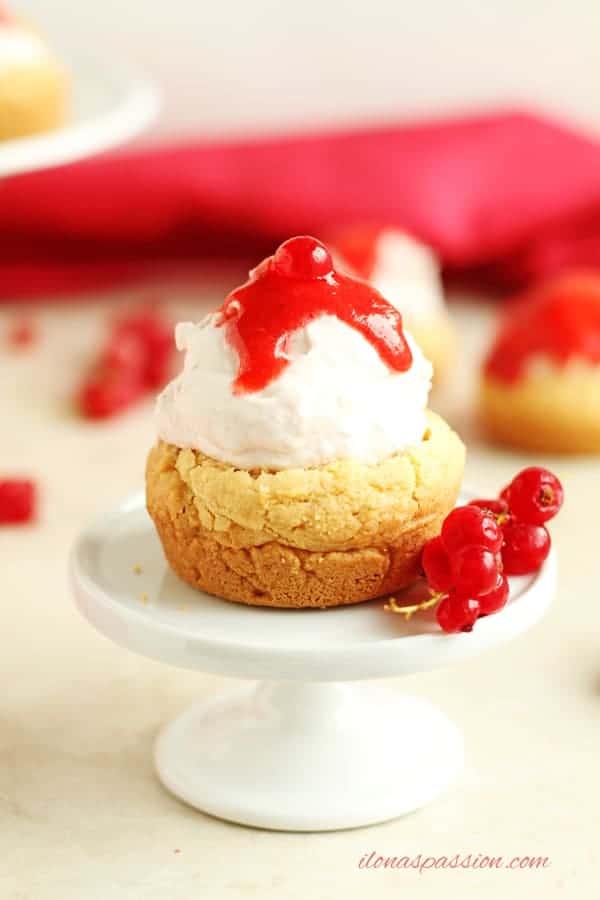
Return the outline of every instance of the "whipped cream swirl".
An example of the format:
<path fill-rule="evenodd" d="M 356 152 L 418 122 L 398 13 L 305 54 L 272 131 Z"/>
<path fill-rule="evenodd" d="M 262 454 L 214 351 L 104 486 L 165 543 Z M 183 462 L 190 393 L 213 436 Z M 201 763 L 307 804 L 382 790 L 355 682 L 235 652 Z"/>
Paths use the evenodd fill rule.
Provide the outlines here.
<path fill-rule="evenodd" d="M 323 315 L 294 332 L 288 346 L 289 365 L 262 390 L 235 394 L 232 387 L 240 364 L 216 315 L 209 315 L 200 324 L 182 323 L 176 327 L 176 346 L 186 354 L 182 372 L 166 387 L 157 400 L 156 423 L 160 439 L 182 448 L 193 448 L 227 464 L 246 469 L 282 469 L 317 466 L 340 458 L 352 458 L 365 463 L 376 463 L 421 441 L 427 427 L 425 414 L 433 369 L 409 334 L 405 334 L 414 358 L 411 367 L 405 372 L 391 371 L 368 341 L 353 328 L 332 315 Z"/>

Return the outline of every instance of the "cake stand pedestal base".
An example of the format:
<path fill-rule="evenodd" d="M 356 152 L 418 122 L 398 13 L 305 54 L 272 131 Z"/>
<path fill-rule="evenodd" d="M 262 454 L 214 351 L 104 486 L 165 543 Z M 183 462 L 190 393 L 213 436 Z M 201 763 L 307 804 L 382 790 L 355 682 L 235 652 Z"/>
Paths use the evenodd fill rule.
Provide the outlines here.
<path fill-rule="evenodd" d="M 334 683 L 261 682 L 258 686 L 240 689 L 219 699 L 194 705 L 163 730 L 156 744 L 155 759 L 159 777 L 166 787 L 185 802 L 209 814 L 246 825 L 279 830 L 315 831 L 357 827 L 387 820 L 424 806 L 454 780 L 462 768 L 463 744 L 457 728 L 439 711 L 422 701 L 383 690 L 378 686 Z"/>
<path fill-rule="evenodd" d="M 71 553 L 71 582 L 80 611 L 96 629 L 123 647 L 171 665 L 260 682 L 213 701 L 195 705 L 165 728 L 156 745 L 155 758 L 159 778 L 170 791 L 190 805 L 215 816 L 251 826 L 290 831 L 332 830 L 374 824 L 405 814 L 428 803 L 454 780 L 462 767 L 462 740 L 452 722 L 424 701 L 398 694 L 373 680 L 426 671 L 467 659 L 530 629 L 548 609 L 556 586 L 556 562 L 553 552 L 535 575 L 510 579 L 511 598 L 502 612 L 482 619 L 470 633 L 442 634 L 431 611 L 408 620 L 384 612 L 381 600 L 326 610 L 277 610 L 230 603 L 192 589 L 167 569 L 154 527 L 146 513 L 143 494 L 125 500 L 83 532 Z"/>

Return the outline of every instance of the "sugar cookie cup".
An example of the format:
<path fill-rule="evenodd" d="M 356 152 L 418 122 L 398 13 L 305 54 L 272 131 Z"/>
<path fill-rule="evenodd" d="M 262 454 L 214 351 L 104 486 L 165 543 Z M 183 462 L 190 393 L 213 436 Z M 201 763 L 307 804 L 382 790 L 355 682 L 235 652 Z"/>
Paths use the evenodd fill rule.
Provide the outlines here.
<path fill-rule="evenodd" d="M 479 399 L 480 418 L 485 431 L 490 440 L 503 445 L 535 452 L 569 454 L 600 454 L 600 367 L 581 363 L 544 373 L 530 375 L 515 383 L 509 383 L 486 376 L 482 377 Z"/>
<path fill-rule="evenodd" d="M 217 461 L 196 450 L 182 449 L 161 441 L 149 453 L 146 472 L 147 505 L 171 568 L 193 587 L 237 603 L 286 608 L 319 608 L 353 604 L 390 593 L 410 584 L 420 573 L 420 553 L 426 540 L 439 533 L 443 519 L 455 503 L 463 475 L 465 448 L 458 437 L 438 415 L 427 413 L 428 428 L 420 444 L 372 465 L 346 459 L 311 468 L 295 468 L 280 471 L 244 470 Z"/>

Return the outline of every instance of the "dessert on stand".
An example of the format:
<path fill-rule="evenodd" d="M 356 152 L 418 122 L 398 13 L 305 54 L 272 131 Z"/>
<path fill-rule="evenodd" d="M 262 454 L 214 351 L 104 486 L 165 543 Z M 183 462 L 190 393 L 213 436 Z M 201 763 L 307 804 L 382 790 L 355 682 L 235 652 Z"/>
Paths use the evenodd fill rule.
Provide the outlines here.
<path fill-rule="evenodd" d="M 326 247 L 311 237 L 286 241 L 202 324 L 179 326 L 176 339 L 186 355 L 182 373 L 163 391 L 157 405 L 158 442 L 148 457 L 146 493 L 130 497 L 83 532 L 71 554 L 70 577 L 78 608 L 94 627 L 121 646 L 170 664 L 260 682 L 190 708 L 164 729 L 156 743 L 155 764 L 162 783 L 180 799 L 208 813 L 247 825 L 295 831 L 330 830 L 376 823 L 421 807 L 456 780 L 463 764 L 462 738 L 456 726 L 429 703 L 358 682 L 425 671 L 473 656 L 532 627 L 546 611 L 555 590 L 556 565 L 545 523 L 561 508 L 561 482 L 543 468 L 519 473 L 496 499 L 478 499 L 463 491 L 455 508 L 464 459 L 464 446 L 443 421 L 425 411 L 431 370 L 395 309 L 372 286 L 336 272 Z"/>
<path fill-rule="evenodd" d="M 141 492 L 127 499 L 84 531 L 73 550 L 70 567 L 72 585 L 80 613 L 102 634 L 131 651 L 177 666 L 237 678 L 258 680 L 258 684 L 238 686 L 209 701 L 197 703 L 164 728 L 156 744 L 155 763 L 159 778 L 176 796 L 202 811 L 247 825 L 295 831 L 329 830 L 370 824 L 399 816 L 430 802 L 459 776 L 463 762 L 463 742 L 459 729 L 431 703 L 367 681 L 430 670 L 464 660 L 529 629 L 543 616 L 554 595 L 557 568 L 552 551 L 536 573 L 510 577 L 510 599 L 499 612 L 479 619 L 471 632 L 444 634 L 430 609 L 408 618 L 386 612 L 380 600 L 328 609 L 276 609 L 229 603 L 191 587 L 175 575 L 165 561 Z M 421 584 L 395 595 L 402 605 L 422 600 Z"/>
<path fill-rule="evenodd" d="M 199 324 L 184 323 L 177 328 L 177 345 L 187 353 L 182 373 L 160 394 L 157 406 L 158 443 L 150 453 L 147 469 L 147 503 L 171 567 L 190 584 L 223 598 L 255 605 L 290 607 L 323 607 L 354 603 L 392 592 L 412 583 L 420 572 L 421 547 L 435 534 L 457 498 L 464 466 L 464 446 L 442 419 L 426 409 L 432 368 L 403 326 L 401 315 L 372 286 L 336 271 L 326 246 L 307 236 L 289 239 L 251 273 L 248 283 L 230 293 L 222 307 Z"/>

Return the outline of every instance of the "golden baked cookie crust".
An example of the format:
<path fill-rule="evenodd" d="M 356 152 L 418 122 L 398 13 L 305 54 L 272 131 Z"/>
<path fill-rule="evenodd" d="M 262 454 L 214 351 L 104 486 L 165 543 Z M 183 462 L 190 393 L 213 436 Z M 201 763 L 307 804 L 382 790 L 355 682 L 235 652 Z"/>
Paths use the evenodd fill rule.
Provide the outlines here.
<path fill-rule="evenodd" d="M 348 459 L 313 468 L 250 472 L 225 465 L 201 453 L 160 442 L 149 453 L 146 476 L 148 510 L 155 523 L 170 565 L 188 584 L 226 599 L 251 604 L 285 607 L 323 607 L 352 603 L 389 593 L 411 582 L 418 575 L 420 550 L 426 540 L 440 531 L 442 520 L 456 500 L 464 467 L 464 446 L 442 419 L 430 413 L 428 430 L 420 446 L 371 466 Z"/>
<path fill-rule="evenodd" d="M 12 66 L 0 75 L 0 141 L 44 132 L 56 128 L 64 122 L 68 105 L 69 87 L 68 76 L 60 65 L 52 60 L 44 60 L 31 65 Z"/>
<path fill-rule="evenodd" d="M 479 408 L 483 426 L 490 439 L 501 444 L 534 452 L 572 454 L 600 454 L 600 368 L 582 365 L 528 377 L 512 385 L 484 376 L 480 388 Z"/>

